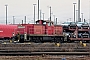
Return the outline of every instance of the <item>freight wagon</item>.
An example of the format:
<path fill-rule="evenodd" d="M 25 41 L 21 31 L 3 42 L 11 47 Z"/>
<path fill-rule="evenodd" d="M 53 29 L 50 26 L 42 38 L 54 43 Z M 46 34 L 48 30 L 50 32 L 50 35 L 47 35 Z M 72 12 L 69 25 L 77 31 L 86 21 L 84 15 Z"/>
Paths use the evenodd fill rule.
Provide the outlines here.
<path fill-rule="evenodd" d="M 84 22 L 83 23 L 82 25 L 81 23 L 83 22 L 79 22 L 75 23 L 74 21 L 74 24 L 70 24 L 67 29 L 65 28 L 63 28 L 63 30 L 66 34 L 67 38 L 68 37 L 67 41 L 70 42 L 80 41 L 85 42 L 90 42 L 90 28 L 88 23 Z M 79 23 L 80 23 L 81 24 L 79 24 Z"/>
<path fill-rule="evenodd" d="M 16 34 L 17 26 L 18 25 L 0 25 L 0 39 L 2 39 L 6 40 L 7 39 L 11 39 L 13 36 L 13 34 Z"/>

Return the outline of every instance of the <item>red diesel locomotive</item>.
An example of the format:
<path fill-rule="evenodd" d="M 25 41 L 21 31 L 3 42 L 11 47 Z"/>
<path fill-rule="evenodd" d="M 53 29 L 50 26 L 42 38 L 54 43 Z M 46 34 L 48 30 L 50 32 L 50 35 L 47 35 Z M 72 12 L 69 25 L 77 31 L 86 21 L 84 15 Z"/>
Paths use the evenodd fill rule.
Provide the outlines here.
<path fill-rule="evenodd" d="M 52 21 L 46 20 L 47 21 L 42 20 L 38 20 L 37 22 L 36 20 L 36 24 L 24 24 L 18 25 L 17 33 L 18 31 L 20 35 L 20 37 L 19 41 L 22 42 L 29 42 L 27 41 L 32 42 L 63 42 L 64 38 L 63 40 L 63 27 L 60 25 L 54 25 Z M 50 26 L 50 24 L 51 24 L 51 25 Z"/>

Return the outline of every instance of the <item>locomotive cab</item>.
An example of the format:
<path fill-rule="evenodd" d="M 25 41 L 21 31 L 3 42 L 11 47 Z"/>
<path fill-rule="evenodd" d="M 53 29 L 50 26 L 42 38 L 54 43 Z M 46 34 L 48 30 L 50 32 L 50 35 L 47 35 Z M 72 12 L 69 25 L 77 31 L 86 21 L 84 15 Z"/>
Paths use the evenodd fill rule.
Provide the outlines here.
<path fill-rule="evenodd" d="M 37 19 L 36 24 L 39 24 L 44 25 L 42 24 L 47 21 L 42 20 L 38 20 Z"/>

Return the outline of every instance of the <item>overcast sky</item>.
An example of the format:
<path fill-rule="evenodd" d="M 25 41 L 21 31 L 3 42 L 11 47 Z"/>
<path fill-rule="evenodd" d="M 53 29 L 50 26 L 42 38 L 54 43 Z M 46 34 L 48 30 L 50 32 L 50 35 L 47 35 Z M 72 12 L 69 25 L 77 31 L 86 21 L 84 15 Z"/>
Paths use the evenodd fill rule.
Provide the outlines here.
<path fill-rule="evenodd" d="M 5 4 L 9 5 L 8 6 L 8 24 L 10 22 L 11 24 L 13 19 L 12 16 L 15 16 L 15 19 L 16 23 L 21 23 L 21 20 L 24 20 L 24 16 L 27 16 L 27 23 L 29 23 L 33 22 L 33 6 L 34 2 L 36 5 L 37 3 L 37 0 L 0 0 L 0 23 L 1 23 L 5 24 Z M 44 14 L 45 12 L 45 19 L 48 19 L 49 17 L 49 8 L 46 6 L 51 6 L 52 8 L 53 15 L 52 15 L 52 22 L 54 20 L 53 16 L 54 14 L 58 19 L 58 22 L 61 23 L 67 21 L 67 18 L 69 21 L 70 17 L 72 21 L 73 19 L 73 11 L 74 13 L 73 8 L 74 5 L 73 4 L 74 2 L 78 3 L 78 0 L 40 0 L 40 9 L 41 9 Z M 89 6 L 90 2 L 89 0 L 81 0 L 81 13 L 84 13 L 84 17 L 88 22 L 89 20 L 89 14 L 90 10 L 89 12 L 90 8 L 90 4 Z M 37 17 L 37 10 L 38 12 L 37 8 L 37 4 L 36 6 L 36 21 L 37 19 L 38 15 Z M 78 7 L 77 8 L 77 3 L 76 6 L 76 11 Z"/>

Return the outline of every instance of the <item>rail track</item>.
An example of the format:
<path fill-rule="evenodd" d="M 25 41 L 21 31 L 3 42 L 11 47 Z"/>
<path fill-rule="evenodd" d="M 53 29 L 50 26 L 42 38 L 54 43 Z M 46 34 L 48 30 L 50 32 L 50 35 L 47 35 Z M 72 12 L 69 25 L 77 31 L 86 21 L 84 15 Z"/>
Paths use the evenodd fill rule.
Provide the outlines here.
<path fill-rule="evenodd" d="M 74 43 L 66 44 L 62 44 L 59 46 L 57 46 L 53 43 L 49 44 L 51 43 L 47 43 L 41 44 L 43 43 L 39 44 L 41 43 L 37 44 L 34 43 L 30 44 L 0 44 L 0 55 L 3 56 L 1 55 L 6 56 L 15 56 L 20 55 L 18 56 L 22 55 L 20 56 L 25 55 L 31 55 L 29 56 L 36 55 L 90 55 L 90 47 L 89 49 L 90 44 L 86 44 L 88 45 L 85 47 L 84 47 L 79 44 Z"/>
<path fill-rule="evenodd" d="M 39 55 L 90 55 L 90 52 L 19 52 L 21 51 L 15 52 L 11 52 L 5 51 L 7 52 L 0 52 L 0 56 L 23 56 L 30 55 L 28 56 Z"/>
<path fill-rule="evenodd" d="M 0 56 L 0 60 L 62 60 L 62 58 L 65 58 L 67 60 L 90 60 L 90 57 L 88 56 L 83 56 L 85 55 L 81 56 L 68 56 L 70 55 L 66 56 L 62 55 L 63 56 L 59 55 L 61 56 L 56 56 L 48 55 L 43 57 L 39 56 Z"/>

